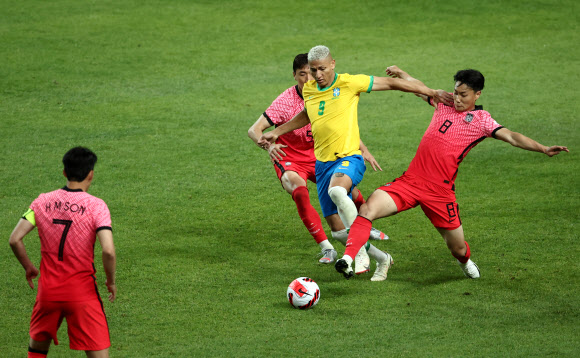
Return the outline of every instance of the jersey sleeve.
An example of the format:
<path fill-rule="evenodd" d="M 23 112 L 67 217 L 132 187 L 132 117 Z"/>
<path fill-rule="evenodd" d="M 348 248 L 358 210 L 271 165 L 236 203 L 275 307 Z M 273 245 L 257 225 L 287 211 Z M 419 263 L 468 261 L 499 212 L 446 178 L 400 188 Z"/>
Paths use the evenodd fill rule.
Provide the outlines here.
<path fill-rule="evenodd" d="M 367 93 L 371 92 L 374 80 L 374 76 L 360 75 L 354 75 L 349 77 L 349 86 L 355 93 L 367 92 Z"/>
<path fill-rule="evenodd" d="M 30 205 L 28 210 L 24 213 L 22 217 L 30 222 L 35 226 L 36 226 L 36 220 L 35 215 L 34 213 L 39 211 L 41 208 L 40 209 L 40 204 L 41 198 L 43 194 L 40 194 Z"/>
<path fill-rule="evenodd" d="M 481 128 L 487 137 L 491 137 L 494 136 L 495 138 L 495 132 L 500 129 L 504 127 L 495 121 L 488 112 L 484 112 L 481 122 Z"/>
<path fill-rule="evenodd" d="M 112 230 L 110 212 L 105 202 L 101 200 L 97 206 L 96 204 L 96 209 L 94 218 L 96 230 L 97 232 L 104 229 Z"/>
<path fill-rule="evenodd" d="M 29 208 L 23 215 L 22 218 L 28 221 L 34 226 L 36 226 L 36 224 L 35 215 L 33 210 Z"/>
<path fill-rule="evenodd" d="M 285 92 L 277 97 L 263 114 L 271 125 L 278 126 L 284 124 L 291 118 L 287 118 L 287 113 L 290 113 L 292 108 L 292 104 L 286 97 Z"/>

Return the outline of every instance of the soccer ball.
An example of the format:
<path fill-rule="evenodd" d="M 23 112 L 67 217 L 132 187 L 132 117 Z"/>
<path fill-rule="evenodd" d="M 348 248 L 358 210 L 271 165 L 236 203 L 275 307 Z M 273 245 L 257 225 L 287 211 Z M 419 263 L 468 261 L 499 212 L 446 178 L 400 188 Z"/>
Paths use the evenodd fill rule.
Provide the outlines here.
<path fill-rule="evenodd" d="M 306 277 L 300 277 L 291 282 L 287 290 L 287 296 L 290 303 L 293 307 L 301 309 L 307 309 L 312 307 L 316 305 L 320 297 L 320 291 L 318 286 L 315 281 L 310 278 Z"/>

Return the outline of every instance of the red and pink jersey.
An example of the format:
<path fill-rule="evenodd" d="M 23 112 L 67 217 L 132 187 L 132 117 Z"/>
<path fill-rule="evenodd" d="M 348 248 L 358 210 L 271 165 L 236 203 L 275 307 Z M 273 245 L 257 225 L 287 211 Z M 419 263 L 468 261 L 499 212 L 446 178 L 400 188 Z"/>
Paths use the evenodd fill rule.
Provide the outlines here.
<path fill-rule="evenodd" d="M 33 210 L 41 244 L 41 260 L 37 299 L 47 301 L 84 301 L 98 297 L 96 286 L 94 259 L 94 248 L 97 231 L 104 229 L 111 230 L 111 221 L 109 209 L 104 201 L 80 190 L 72 190 L 65 187 L 61 189 L 47 193 L 40 194 L 29 207 Z"/>
<path fill-rule="evenodd" d="M 284 161 L 291 162 L 304 162 L 309 163 L 317 161 L 314 154 L 314 144 L 310 124 L 285 134 L 277 139 L 276 143 L 288 146 L 282 149 L 285 153 Z M 264 115 L 270 124 L 277 127 L 287 122 L 304 109 L 304 103 L 303 98 L 296 85 L 286 90 L 276 98 L 270 106 L 264 113 Z"/>
<path fill-rule="evenodd" d="M 410 164 L 407 173 L 414 174 L 430 182 L 444 186 L 453 186 L 458 170 L 459 165 L 471 149 L 487 137 L 494 136 L 496 131 L 503 127 L 496 122 L 487 111 L 480 106 L 471 111 L 459 112 L 452 107 L 439 103 L 430 124 L 422 138 L 414 158 Z"/>

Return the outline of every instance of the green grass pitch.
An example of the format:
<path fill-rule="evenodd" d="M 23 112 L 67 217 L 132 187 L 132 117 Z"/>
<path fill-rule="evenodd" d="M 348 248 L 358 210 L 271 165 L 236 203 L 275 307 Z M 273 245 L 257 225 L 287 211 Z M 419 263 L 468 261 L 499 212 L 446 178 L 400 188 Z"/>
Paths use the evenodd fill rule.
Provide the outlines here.
<path fill-rule="evenodd" d="M 118 300 L 105 303 L 112 338 L 111 357 L 287 357 L 291 356 L 430 357 L 578 357 L 579 295 L 580 134 L 578 124 L 579 42 L 580 7 L 577 1 L 389 1 L 281 2 L 259 1 L 0 1 L 0 238 L 0 357 L 23 357 L 26 353 L 29 320 L 35 297 L 8 245 L 8 237 L 23 211 L 38 194 L 64 186 L 60 161 L 66 150 L 76 145 L 88 146 L 100 156 L 91 193 L 106 200 L 111 210 L 118 258 Z M 337 62 L 337 71 L 381 76 L 388 65 L 396 64 L 431 87 L 453 90 L 452 75 L 459 69 L 476 68 L 486 76 L 486 85 L 479 103 L 501 124 L 546 144 L 567 145 L 572 152 L 550 158 L 489 139 L 473 150 L 462 164 L 456 185 L 465 233 L 483 278 L 466 280 L 437 233 L 419 209 L 375 222 L 392 240 L 376 245 L 392 254 L 396 262 L 385 283 L 369 282 L 370 275 L 346 281 L 330 267 L 317 265 L 317 248 L 299 219 L 290 196 L 283 191 L 266 156 L 246 136 L 247 130 L 279 93 L 293 84 L 291 65 L 294 55 L 321 43 L 329 46 Z M 360 187 L 365 196 L 406 169 L 433 112 L 413 95 L 391 92 L 363 94 L 359 106 L 361 136 L 385 171 L 368 170 Z M 292 310 L 285 297 L 286 286 L 298 276 L 310 276 L 321 286 L 319 305 L 309 311 Z M 84 353 L 70 351 L 64 325 L 59 332 L 60 345 L 50 347 L 52 357 L 79 357 Z M 39 246 L 35 231 L 24 240 L 32 260 L 39 264 Z M 99 255 L 96 259 L 101 295 L 107 294 Z M 314 187 L 310 186 L 312 201 L 319 210 Z"/>

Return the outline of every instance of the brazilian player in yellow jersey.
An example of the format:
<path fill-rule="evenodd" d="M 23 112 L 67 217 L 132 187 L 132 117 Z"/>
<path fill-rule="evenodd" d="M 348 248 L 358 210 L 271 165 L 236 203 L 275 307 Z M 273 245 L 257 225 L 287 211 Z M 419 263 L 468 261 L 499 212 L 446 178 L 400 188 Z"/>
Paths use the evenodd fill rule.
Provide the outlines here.
<path fill-rule="evenodd" d="M 305 108 L 290 121 L 261 136 L 259 144 L 267 145 L 274 143 L 279 136 L 311 123 L 315 149 L 317 186 L 319 201 L 325 218 L 333 230 L 333 223 L 342 222 L 346 228 L 350 228 L 357 215 L 356 207 L 350 197 L 352 188 L 360 183 L 366 168 L 359 149 L 360 139 L 358 124 L 358 104 L 361 92 L 396 90 L 414 93 L 431 97 L 437 102 L 452 104 L 453 97 L 444 90 L 433 90 L 422 83 L 405 81 L 397 78 L 342 74 L 335 74 L 335 62 L 326 46 L 315 46 L 307 53 L 310 73 L 314 80 L 306 83 L 303 89 Z M 371 280 L 382 281 L 386 279 L 388 270 L 393 262 L 392 256 L 369 244 L 368 254 L 377 261 L 377 268 Z"/>
<path fill-rule="evenodd" d="M 359 145 L 360 141 L 358 123 L 357 108 L 361 92 L 371 92 L 374 78 L 363 75 L 335 74 L 332 82 L 327 88 L 321 88 L 316 81 L 309 81 L 304 86 L 305 108 L 312 127 L 316 159 L 322 162 L 328 162 L 356 154 L 360 155 Z"/>

